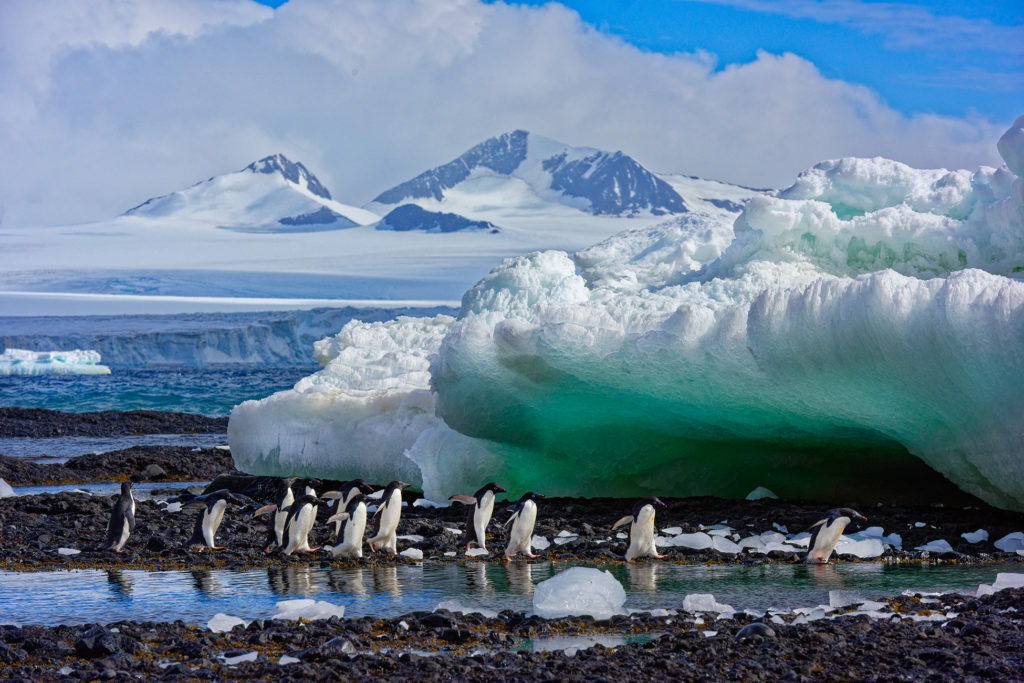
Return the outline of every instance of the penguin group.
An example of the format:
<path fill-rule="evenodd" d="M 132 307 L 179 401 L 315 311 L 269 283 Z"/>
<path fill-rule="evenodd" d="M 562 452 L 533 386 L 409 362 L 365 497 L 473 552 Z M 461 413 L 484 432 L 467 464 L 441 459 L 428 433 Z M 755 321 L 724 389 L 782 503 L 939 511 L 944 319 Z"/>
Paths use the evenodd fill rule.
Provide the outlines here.
<path fill-rule="evenodd" d="M 321 507 L 336 505 L 326 523 L 334 525 L 330 551 L 335 558 L 362 559 L 364 542 L 370 551 L 397 555 L 397 532 L 402 512 L 402 492 L 411 485 L 395 479 L 376 495 L 373 487 L 361 479 L 332 483 L 329 490 L 318 496 L 317 489 L 325 484 L 320 479 L 291 477 L 278 480 L 273 502 L 255 510 L 253 517 L 268 514 L 266 553 L 278 551 L 287 556 L 297 552 L 312 553 L 321 548 L 310 546 L 309 538 Z M 215 537 L 229 505 L 243 506 L 251 499 L 224 488 L 203 494 L 186 496 L 183 505 L 201 508 L 187 546 L 198 551 L 223 549 L 215 543 Z M 667 507 L 659 498 L 651 496 L 637 500 L 629 514 L 618 519 L 611 528 L 629 525 L 628 544 L 624 558 L 628 563 L 644 558 L 662 559 L 655 545 L 655 518 L 657 509 Z M 472 495 L 454 494 L 448 500 L 467 504 L 467 516 L 461 539 L 468 553 L 474 547 L 487 552 L 487 529 L 493 515 L 496 495 L 508 490 L 494 482 L 488 482 Z M 806 563 L 827 564 L 847 525 L 855 521 L 866 521 L 866 517 L 851 508 L 829 509 L 811 528 Z M 504 556 L 507 561 L 520 554 L 533 559 L 532 540 L 538 514 L 538 502 L 546 496 L 529 490 L 514 503 L 504 527 L 510 527 Z M 135 527 L 136 504 L 131 481 L 122 484 L 111 511 L 105 539 L 100 548 L 121 553 Z M 375 519 L 377 524 L 369 538 L 365 538 L 367 523 Z M 369 516 L 368 502 L 375 497 L 380 500 L 373 513 Z"/>

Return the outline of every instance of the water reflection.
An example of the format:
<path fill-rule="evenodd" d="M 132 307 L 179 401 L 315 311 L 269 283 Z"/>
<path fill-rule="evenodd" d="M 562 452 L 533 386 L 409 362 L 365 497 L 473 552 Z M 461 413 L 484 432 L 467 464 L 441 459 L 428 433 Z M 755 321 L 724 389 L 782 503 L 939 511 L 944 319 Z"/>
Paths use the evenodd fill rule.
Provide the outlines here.
<path fill-rule="evenodd" d="M 488 575 L 488 569 L 492 566 L 488 563 L 478 562 L 472 562 L 465 565 L 466 582 L 470 592 L 477 593 L 483 593 L 490 592 L 490 579 Z"/>
<path fill-rule="evenodd" d="M 327 581 L 327 586 L 332 592 L 357 596 L 366 596 L 369 592 L 365 584 L 365 580 L 366 570 L 361 567 L 356 568 L 336 569 L 328 570 Z"/>
<path fill-rule="evenodd" d="M 515 594 L 532 596 L 535 588 L 533 581 L 533 568 L 532 564 L 523 562 L 510 562 L 505 567 L 506 576 L 509 592 Z"/>
<path fill-rule="evenodd" d="M 192 577 L 196 592 L 202 596 L 209 597 L 214 593 L 220 591 L 221 587 L 216 575 L 212 569 L 197 569 L 190 572 Z"/>
<path fill-rule="evenodd" d="M 314 568 L 307 565 L 272 565 L 266 569 L 268 585 L 274 594 L 280 595 L 308 597 L 318 592 L 314 576 Z"/>
<path fill-rule="evenodd" d="M 134 581 L 130 573 L 120 569 L 110 569 L 106 571 L 107 581 L 115 598 L 130 601 L 132 596 Z"/>
<path fill-rule="evenodd" d="M 658 573 L 661 564 L 654 562 L 645 562 L 643 563 L 635 563 L 628 565 L 627 570 L 628 581 L 630 588 L 637 591 L 654 592 L 658 587 L 657 583 Z"/>

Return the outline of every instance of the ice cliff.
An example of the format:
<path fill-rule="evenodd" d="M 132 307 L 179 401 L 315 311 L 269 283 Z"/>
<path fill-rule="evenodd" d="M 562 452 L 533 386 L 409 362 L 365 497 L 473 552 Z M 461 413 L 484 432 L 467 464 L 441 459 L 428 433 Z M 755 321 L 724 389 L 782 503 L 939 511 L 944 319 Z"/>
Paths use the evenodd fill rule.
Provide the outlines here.
<path fill-rule="evenodd" d="M 415 480 L 432 499 L 494 479 L 510 489 L 574 495 L 707 494 L 740 497 L 761 484 L 784 496 L 867 501 L 931 486 L 928 467 L 964 490 L 998 506 L 1024 510 L 1024 284 L 1018 278 L 1024 265 L 1024 125 L 1022 116 L 997 144 L 1006 166 L 968 171 L 918 170 L 881 158 L 828 160 L 805 172 L 787 190 L 750 199 L 739 217 L 695 211 L 649 228 L 625 232 L 576 254 L 539 252 L 508 259 L 464 295 L 458 318 L 347 325 L 340 335 L 317 346 L 324 369 L 287 392 L 235 407 L 228 432 L 236 463 L 247 472 Z"/>

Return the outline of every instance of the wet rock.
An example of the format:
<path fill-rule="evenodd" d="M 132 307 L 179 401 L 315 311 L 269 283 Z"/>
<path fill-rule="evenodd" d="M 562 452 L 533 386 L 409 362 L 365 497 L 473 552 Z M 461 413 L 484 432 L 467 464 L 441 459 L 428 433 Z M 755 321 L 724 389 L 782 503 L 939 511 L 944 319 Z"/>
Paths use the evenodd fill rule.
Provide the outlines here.
<path fill-rule="evenodd" d="M 756 637 L 761 638 L 774 638 L 776 635 L 775 631 L 769 626 L 761 622 L 753 622 L 740 629 L 735 635 L 736 639 L 739 640 Z"/>

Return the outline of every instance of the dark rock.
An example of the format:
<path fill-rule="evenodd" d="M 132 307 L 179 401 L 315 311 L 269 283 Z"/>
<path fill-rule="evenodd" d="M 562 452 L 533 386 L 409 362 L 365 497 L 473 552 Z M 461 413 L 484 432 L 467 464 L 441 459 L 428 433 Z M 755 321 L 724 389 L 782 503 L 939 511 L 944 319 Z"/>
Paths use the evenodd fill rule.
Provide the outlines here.
<path fill-rule="evenodd" d="M 738 640 L 755 637 L 768 638 L 773 638 L 777 635 L 772 628 L 761 622 L 754 622 L 745 626 L 738 631 L 735 636 Z"/>

